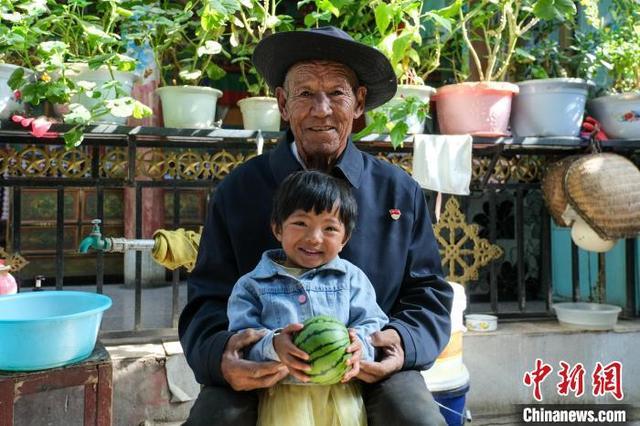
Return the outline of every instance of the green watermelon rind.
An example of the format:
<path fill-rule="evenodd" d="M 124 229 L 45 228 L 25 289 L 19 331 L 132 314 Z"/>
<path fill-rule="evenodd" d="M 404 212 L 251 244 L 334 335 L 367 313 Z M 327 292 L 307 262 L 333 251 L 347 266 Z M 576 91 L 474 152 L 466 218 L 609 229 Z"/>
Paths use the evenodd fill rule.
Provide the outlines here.
<path fill-rule="evenodd" d="M 332 384 L 337 383 L 341 380 L 348 368 L 346 361 L 352 354 L 345 352 L 350 343 L 348 331 L 342 322 L 328 316 L 318 316 L 305 321 L 303 330 L 294 337 L 294 344 L 307 353 L 310 357 L 309 363 L 312 369 L 306 373 L 310 376 L 310 382 L 317 384 Z"/>

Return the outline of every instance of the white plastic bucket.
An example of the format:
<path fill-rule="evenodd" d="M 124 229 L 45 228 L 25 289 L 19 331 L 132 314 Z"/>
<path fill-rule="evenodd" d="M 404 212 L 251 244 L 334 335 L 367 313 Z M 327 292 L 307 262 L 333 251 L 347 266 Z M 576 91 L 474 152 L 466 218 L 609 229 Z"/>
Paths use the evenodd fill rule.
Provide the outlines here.
<path fill-rule="evenodd" d="M 213 128 L 214 126 L 217 101 L 222 94 L 220 90 L 208 87 L 194 86 L 166 86 L 157 89 L 156 92 L 160 97 L 162 106 L 164 126 L 171 128 Z"/>
<path fill-rule="evenodd" d="M 517 83 L 520 92 L 513 98 L 511 117 L 512 133 L 519 137 L 544 137 L 559 136 L 578 137 L 583 117 L 590 82 L 576 78 L 553 78 L 549 79 L 531 80 Z"/>
<path fill-rule="evenodd" d="M 242 113 L 244 129 L 250 130 L 279 131 L 281 118 L 276 98 L 270 97 L 251 97 L 239 100 L 237 103 Z"/>

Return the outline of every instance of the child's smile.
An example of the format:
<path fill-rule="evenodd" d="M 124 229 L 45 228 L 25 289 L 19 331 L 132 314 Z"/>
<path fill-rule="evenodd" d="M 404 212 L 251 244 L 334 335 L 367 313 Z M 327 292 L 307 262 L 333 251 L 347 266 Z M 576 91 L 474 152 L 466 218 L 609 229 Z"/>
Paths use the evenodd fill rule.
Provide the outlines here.
<path fill-rule="evenodd" d="M 293 212 L 283 223 L 280 230 L 274 229 L 275 236 L 280 241 L 287 256 L 285 266 L 311 269 L 325 264 L 335 258 L 342 249 L 346 242 L 346 230 L 338 215 L 338 209 L 334 208 L 332 212 L 324 211 L 317 215 L 314 211 L 306 212 L 300 209 Z"/>

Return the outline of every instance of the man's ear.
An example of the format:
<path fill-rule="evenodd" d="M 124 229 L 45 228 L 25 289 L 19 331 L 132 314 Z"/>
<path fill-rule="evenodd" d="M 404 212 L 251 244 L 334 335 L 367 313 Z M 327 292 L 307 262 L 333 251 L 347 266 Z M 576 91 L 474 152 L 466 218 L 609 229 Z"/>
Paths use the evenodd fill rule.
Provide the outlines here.
<path fill-rule="evenodd" d="M 355 94 L 356 98 L 356 106 L 354 116 L 356 118 L 358 118 L 364 113 L 366 96 L 367 92 L 367 88 L 364 86 L 359 86 L 356 90 Z"/>
<path fill-rule="evenodd" d="M 275 95 L 277 100 L 278 106 L 281 116 L 284 121 L 289 121 L 289 116 L 287 108 L 287 96 L 285 91 L 283 87 L 277 87 L 275 91 Z"/>
<path fill-rule="evenodd" d="M 282 229 L 281 225 L 277 225 L 276 223 L 272 222 L 271 224 L 271 228 L 274 235 L 279 242 L 282 242 Z"/>

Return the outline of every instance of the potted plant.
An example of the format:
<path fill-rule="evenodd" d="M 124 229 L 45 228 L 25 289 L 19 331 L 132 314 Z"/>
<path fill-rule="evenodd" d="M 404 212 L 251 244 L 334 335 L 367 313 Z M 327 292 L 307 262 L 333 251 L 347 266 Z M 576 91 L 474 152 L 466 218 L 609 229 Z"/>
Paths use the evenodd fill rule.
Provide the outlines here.
<path fill-rule="evenodd" d="M 637 66 L 640 62 L 640 11 L 635 0 L 614 0 L 610 9 L 611 21 L 597 34 L 598 44 L 595 55 L 601 64 L 606 67 L 608 80 L 602 88 L 607 91 L 607 95 L 595 98 L 588 103 L 588 107 L 593 115 L 602 125 L 605 132 L 610 138 L 633 139 L 640 138 L 640 70 Z"/>
<path fill-rule="evenodd" d="M 20 92 L 16 92 L 9 87 L 8 82 L 12 74 L 21 67 L 28 79 L 34 74 L 30 70 L 37 61 L 35 54 L 35 47 L 43 37 L 37 30 L 38 18 L 49 11 L 44 3 L 35 3 L 29 0 L 19 0 L 17 1 L 0 3 L 0 119 L 7 119 L 14 113 L 20 110 L 23 106 L 21 99 Z"/>
<path fill-rule="evenodd" d="M 467 134 L 490 137 L 507 135 L 512 96 L 520 90 L 516 85 L 504 81 L 516 51 L 518 41 L 542 19 L 563 19 L 575 13 L 575 5 L 571 2 L 524 1 L 502 0 L 467 2 L 457 0 L 452 5 L 457 11 L 461 25 L 460 41 L 454 61 L 461 56 L 459 52 L 463 49 L 468 52 L 479 81 L 458 83 L 441 87 L 435 97 L 440 131 L 445 134 Z"/>
<path fill-rule="evenodd" d="M 68 147 L 77 146 L 83 141 L 83 129 L 90 123 L 100 121 L 125 125 L 127 117 L 141 118 L 151 113 L 150 109 L 130 96 L 134 75 L 126 73 L 135 67 L 135 61 L 123 54 L 124 47 L 117 32 L 119 23 L 130 16 L 130 12 L 122 8 L 116 0 L 109 0 L 93 4 L 89 2 L 50 3 L 50 10 L 38 19 L 38 31 L 46 40 L 37 45 L 35 55 L 39 62 L 33 66 L 37 78 L 29 79 L 23 69 L 16 69 L 9 81 L 9 86 L 20 93 L 23 101 L 37 106 L 46 101 L 54 105 L 56 112 L 63 116 L 64 122 L 74 126 L 63 135 Z"/>
<path fill-rule="evenodd" d="M 228 55 L 219 41 L 223 36 L 228 20 L 239 8 L 239 2 L 211 2 L 200 0 L 187 2 L 184 6 L 165 0 L 159 5 L 140 5 L 132 8 L 138 19 L 138 32 L 129 33 L 128 37 L 150 44 L 160 73 L 160 87 L 156 91 L 161 100 L 165 127 L 186 128 L 210 128 L 214 126 L 217 99 L 223 94 L 220 90 L 200 85 L 205 79 L 214 80 L 221 78 L 226 72 L 214 62 L 214 57 L 219 54 Z"/>
<path fill-rule="evenodd" d="M 373 44 L 388 57 L 398 77 L 398 88 L 395 97 L 382 107 L 367 113 L 367 126 L 353 138 L 359 139 L 371 133 L 389 133 L 393 147 L 401 146 L 407 134 L 424 133 L 425 120 L 429 111 L 429 100 L 436 90 L 424 83 L 428 76 L 439 67 L 440 53 L 447 39 L 451 36 L 454 23 L 447 8 L 423 12 L 424 2 L 412 0 L 396 0 L 392 1 L 374 1 L 369 4 L 375 17 L 374 30 L 366 41 Z"/>
<path fill-rule="evenodd" d="M 280 31 L 285 31 L 293 29 L 293 20 L 290 16 L 276 13 L 280 1 L 272 0 L 245 0 L 234 18 L 229 22 L 231 34 L 229 40 L 233 57 L 232 63 L 238 63 L 240 70 L 240 78 L 251 96 L 237 101 L 242 114 L 244 128 L 252 130 L 279 131 L 281 119 L 276 98 L 271 96 L 269 87 L 257 71 L 251 62 L 251 57 L 256 46 L 261 39 L 270 34 Z"/>

